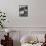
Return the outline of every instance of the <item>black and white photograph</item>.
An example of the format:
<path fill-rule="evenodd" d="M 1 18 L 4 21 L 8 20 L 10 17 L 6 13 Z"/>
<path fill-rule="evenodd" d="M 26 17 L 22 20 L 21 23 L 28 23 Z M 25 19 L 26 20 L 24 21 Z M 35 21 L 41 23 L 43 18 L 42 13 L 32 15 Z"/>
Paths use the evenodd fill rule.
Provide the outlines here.
<path fill-rule="evenodd" d="M 28 5 L 19 5 L 19 16 L 22 17 L 27 17 L 28 15 Z"/>

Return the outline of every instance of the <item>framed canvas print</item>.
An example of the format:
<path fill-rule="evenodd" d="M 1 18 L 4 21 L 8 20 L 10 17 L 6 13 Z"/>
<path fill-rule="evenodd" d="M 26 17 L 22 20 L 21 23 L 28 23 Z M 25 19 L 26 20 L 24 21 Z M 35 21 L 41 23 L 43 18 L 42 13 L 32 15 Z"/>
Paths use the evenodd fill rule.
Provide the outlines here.
<path fill-rule="evenodd" d="M 28 15 L 28 5 L 19 5 L 19 16 L 22 17 L 27 17 Z"/>

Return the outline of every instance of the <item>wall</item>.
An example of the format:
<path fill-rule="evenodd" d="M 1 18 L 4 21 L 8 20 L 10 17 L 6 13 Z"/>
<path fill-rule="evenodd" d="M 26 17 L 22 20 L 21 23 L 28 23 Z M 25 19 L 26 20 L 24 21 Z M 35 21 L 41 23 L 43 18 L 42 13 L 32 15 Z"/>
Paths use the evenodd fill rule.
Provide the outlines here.
<path fill-rule="evenodd" d="M 46 7 L 45 3 L 46 5 L 46 0 L 0 0 L 0 8 L 1 10 L 6 12 L 7 17 L 8 21 L 6 25 L 8 27 L 46 27 Z M 27 4 L 29 9 L 28 12 L 29 10 L 28 14 L 29 12 L 28 17 L 21 17 L 23 18 L 19 17 L 19 5 L 25 5 L 23 4 Z"/>
<path fill-rule="evenodd" d="M 46 5 L 45 7 L 46 2 L 45 4 L 46 0 L 33 0 L 32 3 L 33 1 L 32 6 L 32 19 L 33 21 L 32 22 L 33 26 L 46 27 L 46 23 L 45 25 L 46 22 L 45 20 L 46 14 Z"/>

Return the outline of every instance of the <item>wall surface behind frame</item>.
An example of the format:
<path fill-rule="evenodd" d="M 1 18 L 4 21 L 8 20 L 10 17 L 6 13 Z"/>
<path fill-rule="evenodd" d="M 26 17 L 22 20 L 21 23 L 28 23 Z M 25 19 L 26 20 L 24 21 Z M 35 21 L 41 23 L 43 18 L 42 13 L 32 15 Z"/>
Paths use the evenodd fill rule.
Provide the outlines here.
<path fill-rule="evenodd" d="M 46 0 L 0 0 L 0 9 L 3 11 L 5 11 L 9 22 L 8 22 L 5 24 L 7 28 L 8 27 L 46 27 L 46 7 L 45 3 L 46 5 Z M 28 10 L 29 8 L 28 12 L 29 10 L 28 14 L 29 12 L 28 17 L 19 17 L 19 5 L 28 5 Z"/>

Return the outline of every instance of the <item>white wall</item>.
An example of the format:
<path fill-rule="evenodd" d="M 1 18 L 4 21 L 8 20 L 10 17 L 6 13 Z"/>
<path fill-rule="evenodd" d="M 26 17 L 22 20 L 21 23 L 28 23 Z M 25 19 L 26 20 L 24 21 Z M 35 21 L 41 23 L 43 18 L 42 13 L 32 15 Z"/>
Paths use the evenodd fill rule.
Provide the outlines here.
<path fill-rule="evenodd" d="M 5 11 L 9 22 L 7 22 L 6 26 L 9 27 L 46 27 L 46 0 L 0 0 L 0 9 L 3 11 Z M 23 18 L 19 17 L 19 5 L 26 5 L 24 4 L 28 5 L 29 10 L 27 11 L 29 11 L 28 14 L 29 12 L 28 17 L 21 17 Z M 32 3 L 32 4 L 31 5 L 31 3 Z M 31 13 L 31 11 L 32 11 L 32 12 Z"/>
<path fill-rule="evenodd" d="M 33 31 L 46 31 L 46 7 L 45 3 L 46 5 L 46 0 L 0 0 L 0 9 L 5 12 L 6 12 L 7 17 L 8 21 L 6 24 L 6 28 L 7 26 L 9 30 L 10 28 L 13 32 L 13 30 L 16 31 L 28 31 L 26 32 L 30 31 L 28 32 Z M 29 8 L 28 12 L 29 10 L 28 14 L 29 12 L 28 17 L 21 17 L 23 18 L 19 17 L 19 5 L 25 5 L 23 4 L 27 4 Z M 32 11 L 32 12 L 31 13 L 31 11 Z M 12 28 L 11 29 L 11 27 L 12 27 Z M 18 28 L 17 29 L 17 27 L 18 27 Z M 20 27 L 20 28 L 19 29 L 19 27 Z"/>
<path fill-rule="evenodd" d="M 33 1 L 32 6 L 32 26 L 35 26 L 46 27 L 46 0 L 33 0 L 32 3 Z"/>

